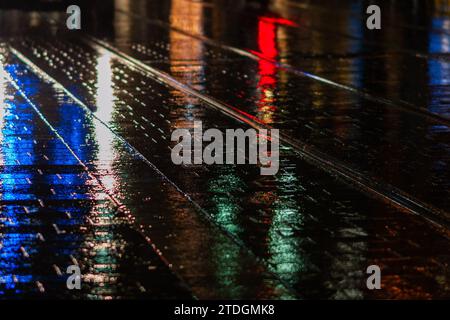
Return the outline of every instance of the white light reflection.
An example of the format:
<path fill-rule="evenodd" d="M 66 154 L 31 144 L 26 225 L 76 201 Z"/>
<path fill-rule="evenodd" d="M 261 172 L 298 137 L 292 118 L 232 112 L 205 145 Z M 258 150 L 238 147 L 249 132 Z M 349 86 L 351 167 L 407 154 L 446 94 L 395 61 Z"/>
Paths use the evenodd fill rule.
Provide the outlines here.
<path fill-rule="evenodd" d="M 109 231 L 101 232 L 97 231 L 93 239 L 86 239 L 87 243 L 94 255 L 94 263 L 90 271 L 83 276 L 84 281 L 99 284 L 99 290 L 95 290 L 91 292 L 90 297 L 108 300 L 113 296 L 117 294 L 116 287 L 116 279 L 111 277 L 111 270 L 115 270 L 119 262 L 115 250 L 118 242 L 117 237 L 113 232 Z M 96 119 L 90 117 L 91 123 L 88 125 L 93 128 L 93 137 L 96 143 L 95 157 L 96 161 L 95 165 L 97 172 L 102 172 L 97 178 L 110 194 L 120 197 L 117 193 L 119 183 L 116 172 L 113 166 L 114 160 L 118 157 L 118 153 L 115 147 L 115 138 L 110 130 Z M 96 109 L 94 112 L 95 116 L 107 125 L 112 125 L 114 116 L 114 109 L 116 98 L 114 94 L 113 80 L 112 57 L 110 53 L 106 51 L 102 51 L 97 58 L 96 69 Z M 116 216 L 114 210 L 107 210 L 103 211 L 101 204 L 97 207 L 94 207 L 91 213 L 91 218 L 98 224 L 110 224 Z M 103 190 L 99 191 L 94 191 L 93 199 L 101 199 L 105 196 Z M 101 215 L 96 211 L 101 210 Z"/>
<path fill-rule="evenodd" d="M 6 89 L 6 72 L 4 69 L 2 52 L 0 50 L 0 101 L 1 107 L 0 112 L 2 112 L 1 115 L 3 115 L 5 99 L 6 95 L 5 91 Z M 0 121 L 4 118 L 2 117 L 1 117 Z"/>
<path fill-rule="evenodd" d="M 4 53 L 2 48 L 0 48 L 0 143 L 2 146 L 3 142 L 3 130 L 5 114 L 6 106 L 6 80 L 7 82 L 6 72 L 4 68 Z M 4 165 L 4 161 L 3 152 L 0 152 L 0 164 Z"/>
<path fill-rule="evenodd" d="M 102 51 L 97 59 L 96 72 L 97 70 L 96 103 L 96 108 L 95 115 L 105 123 L 109 124 L 113 121 L 114 105 L 115 101 L 114 90 L 112 81 L 113 77 L 112 64 L 112 58 L 110 53 L 106 51 Z M 102 125 L 96 123 L 94 125 L 97 144 L 98 149 L 97 154 L 98 166 L 105 165 L 109 168 L 116 154 L 114 147 L 114 138 L 110 131 Z M 102 177 L 102 182 L 108 190 L 113 190 L 116 185 L 114 175 L 106 175 Z"/>
<path fill-rule="evenodd" d="M 112 80 L 113 75 L 111 63 L 111 54 L 107 51 L 103 51 L 100 55 L 97 60 L 96 70 L 97 72 L 97 82 L 96 101 L 97 109 L 95 113 L 100 118 L 105 122 L 108 123 L 112 120 L 112 114 L 114 106 L 114 99 L 115 99 L 113 91 Z"/>

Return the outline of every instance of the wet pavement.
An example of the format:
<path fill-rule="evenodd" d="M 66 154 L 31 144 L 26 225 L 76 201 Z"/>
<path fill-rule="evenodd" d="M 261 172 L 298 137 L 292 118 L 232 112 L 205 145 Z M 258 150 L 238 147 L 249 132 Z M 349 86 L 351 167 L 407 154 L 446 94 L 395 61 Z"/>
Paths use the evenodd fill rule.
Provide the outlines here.
<path fill-rule="evenodd" d="M 86 15 L 90 16 L 79 33 L 65 30 L 66 13 L 5 11 L 0 12 L 1 189 L 0 240 L 0 296 L 8 298 L 145 298 L 304 299 L 450 298 L 449 134 L 450 7 L 447 1 L 418 1 L 414 8 L 383 1 L 383 30 L 371 32 L 364 28 L 365 1 L 274 1 L 267 9 L 239 1 L 119 0 L 104 2 Z M 257 165 L 176 166 L 170 161 L 171 133 L 178 128 L 193 128 L 194 121 L 202 121 L 204 129 L 248 128 L 255 126 L 279 128 L 282 134 L 280 169 L 276 176 L 261 176 Z M 83 290 L 67 291 L 65 269 L 73 263 L 81 266 Z M 375 263 L 382 269 L 382 290 L 367 290 L 365 269 Z"/>

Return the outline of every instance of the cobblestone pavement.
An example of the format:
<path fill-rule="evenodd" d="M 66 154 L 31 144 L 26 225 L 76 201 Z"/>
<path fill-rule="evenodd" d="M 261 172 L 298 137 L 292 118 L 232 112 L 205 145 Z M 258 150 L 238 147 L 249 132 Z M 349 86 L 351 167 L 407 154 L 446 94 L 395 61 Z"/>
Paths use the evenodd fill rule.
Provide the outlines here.
<path fill-rule="evenodd" d="M 273 1 L 269 8 L 248 7 L 241 1 L 115 1 L 114 10 L 107 10 L 109 1 L 102 1 L 103 11 L 89 10 L 81 32 L 65 31 L 66 13 L 0 11 L 1 192 L 0 233 L 0 298 L 178 298 L 289 299 L 293 298 L 362 299 L 450 298 L 449 207 L 449 16 L 445 1 L 434 1 L 434 9 L 420 1 L 416 4 L 426 18 L 416 22 L 412 13 L 388 0 L 381 8 L 389 12 L 382 31 L 371 33 L 364 28 L 365 1 Z M 258 165 L 176 166 L 170 161 L 171 133 L 178 128 L 193 128 L 195 121 L 202 121 L 204 129 L 248 128 L 255 125 L 282 129 L 282 142 L 279 174 L 261 177 Z M 78 263 L 82 273 L 83 290 L 66 290 L 66 267 Z M 366 267 L 375 263 L 382 269 L 382 291 L 366 289 Z"/>

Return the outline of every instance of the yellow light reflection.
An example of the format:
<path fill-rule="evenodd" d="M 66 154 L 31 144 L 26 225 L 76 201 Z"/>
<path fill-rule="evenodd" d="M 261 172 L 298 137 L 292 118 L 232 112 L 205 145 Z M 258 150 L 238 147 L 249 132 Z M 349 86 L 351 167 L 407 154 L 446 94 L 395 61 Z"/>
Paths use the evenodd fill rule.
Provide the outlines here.
<path fill-rule="evenodd" d="M 195 80 L 200 78 L 203 73 L 203 49 L 203 42 L 194 40 L 176 31 L 170 31 L 170 61 L 172 74 L 192 85 L 199 81 Z M 170 18 L 171 24 L 175 27 L 189 32 L 195 34 L 203 34 L 203 3 L 190 2 L 183 0 L 173 0 L 171 7 Z"/>
<path fill-rule="evenodd" d="M 115 23 L 117 26 L 115 29 L 117 39 L 130 39 L 132 33 L 131 29 L 132 24 L 132 20 L 129 15 L 123 14 L 116 14 L 115 17 Z M 131 0 L 115 0 L 115 8 L 121 10 L 128 12 L 132 12 L 131 5 Z"/>
<path fill-rule="evenodd" d="M 182 0 L 173 0 L 171 5 L 170 22 L 173 26 L 190 32 L 196 34 L 203 34 L 203 12 L 204 4 L 201 2 L 197 2 Z"/>

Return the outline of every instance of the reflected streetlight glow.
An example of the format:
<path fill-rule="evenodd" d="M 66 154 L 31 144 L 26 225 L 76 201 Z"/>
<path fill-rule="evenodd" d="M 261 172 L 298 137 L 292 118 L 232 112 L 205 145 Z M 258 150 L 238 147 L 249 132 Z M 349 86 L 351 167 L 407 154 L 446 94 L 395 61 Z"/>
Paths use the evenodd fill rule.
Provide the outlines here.
<path fill-rule="evenodd" d="M 97 74 L 96 95 L 96 108 L 95 115 L 105 123 L 110 124 L 113 120 L 114 106 L 115 100 L 113 84 L 112 57 L 110 53 L 105 50 L 101 52 L 97 60 L 96 70 Z M 101 162 L 107 160 L 113 160 L 110 158 L 114 158 L 116 153 L 113 144 L 113 139 L 111 134 L 104 126 L 94 125 L 98 150 L 97 151 L 97 160 Z M 102 182 L 108 190 L 114 189 L 116 182 L 113 175 L 106 175 L 102 177 Z"/>
<path fill-rule="evenodd" d="M 97 74 L 97 78 L 96 105 L 97 106 L 96 115 L 104 121 L 104 122 L 109 123 L 112 118 L 112 114 L 114 107 L 114 97 L 112 81 L 113 74 L 112 70 L 111 61 L 111 54 L 105 50 L 100 55 L 97 60 L 96 70 Z"/>
<path fill-rule="evenodd" d="M 6 105 L 6 71 L 4 70 L 3 57 L 3 53 L 1 47 L 0 50 L 0 142 L 3 142 L 3 129 L 5 113 Z M 3 157 L 3 153 L 0 153 L 0 164 L 4 164 Z"/>

